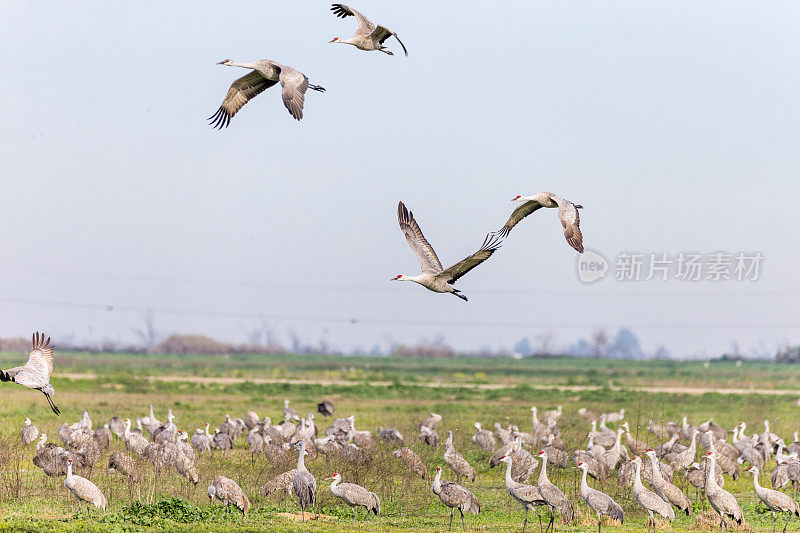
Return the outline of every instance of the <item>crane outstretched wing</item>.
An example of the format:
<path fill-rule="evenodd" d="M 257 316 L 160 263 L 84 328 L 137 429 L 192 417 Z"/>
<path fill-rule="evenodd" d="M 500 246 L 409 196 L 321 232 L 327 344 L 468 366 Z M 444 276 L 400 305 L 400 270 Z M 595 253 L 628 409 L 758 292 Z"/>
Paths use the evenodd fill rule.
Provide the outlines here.
<path fill-rule="evenodd" d="M 382 25 L 378 25 L 373 32 L 379 43 L 383 44 L 389 37 L 394 36 L 401 45 L 404 51 L 405 56 L 409 56 L 407 50 L 405 46 L 399 38 L 396 33 Z"/>
<path fill-rule="evenodd" d="M 303 116 L 303 111 L 305 94 L 309 86 L 309 80 L 304 74 L 291 67 L 284 66 L 280 66 L 280 73 L 279 77 L 282 87 L 282 97 L 285 106 L 295 120 L 301 120 Z"/>
<path fill-rule="evenodd" d="M 458 279 L 489 258 L 501 245 L 502 240 L 499 236 L 489 233 L 486 237 L 481 247 L 475 253 L 443 271 L 442 274 L 450 285 L 455 283 Z"/>
<path fill-rule="evenodd" d="M 558 217 L 563 227 L 564 235 L 569 245 L 580 253 L 584 253 L 583 238 L 579 225 L 580 219 L 577 207 L 572 202 L 565 200 L 561 200 L 561 205 L 559 206 Z"/>
<path fill-rule="evenodd" d="M 29 355 L 29 359 L 24 368 L 32 370 L 44 376 L 48 379 L 52 373 L 53 367 L 53 348 L 50 342 L 50 336 L 45 341 L 45 335 L 37 332 L 32 335 L 32 350 Z"/>
<path fill-rule="evenodd" d="M 401 200 L 398 205 L 398 219 L 400 227 L 404 234 L 411 248 L 416 255 L 419 261 L 423 272 L 433 274 L 438 274 L 442 272 L 443 268 L 433 248 L 426 239 L 419 226 L 413 216 L 413 213 L 409 212 Z"/>
<path fill-rule="evenodd" d="M 374 25 L 361 13 L 343 4 L 332 4 L 331 10 L 335 16 L 339 17 L 344 19 L 349 16 L 355 16 L 358 22 L 358 26 L 357 33 L 364 33 L 369 34 L 375 29 Z"/>
<path fill-rule="evenodd" d="M 216 113 L 209 118 L 210 124 L 215 128 L 220 129 L 228 126 L 233 116 L 250 100 L 268 88 L 276 84 L 278 81 L 273 81 L 266 78 L 258 71 L 255 71 L 235 80 L 231 85 L 222 103 Z"/>
<path fill-rule="evenodd" d="M 526 217 L 542 207 L 542 204 L 534 200 L 528 200 L 514 210 L 505 225 L 495 233 L 501 237 L 506 237 L 510 232 L 513 227 Z"/>

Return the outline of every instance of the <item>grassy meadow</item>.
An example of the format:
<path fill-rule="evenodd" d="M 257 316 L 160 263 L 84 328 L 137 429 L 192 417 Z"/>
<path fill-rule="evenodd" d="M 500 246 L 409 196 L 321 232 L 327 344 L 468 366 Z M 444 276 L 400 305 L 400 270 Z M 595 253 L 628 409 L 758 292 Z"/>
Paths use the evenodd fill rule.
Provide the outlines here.
<path fill-rule="evenodd" d="M 302 414 L 314 411 L 318 399 L 332 400 L 338 416 L 356 415 L 356 428 L 376 432 L 379 426 L 398 428 L 432 472 L 435 465 L 444 465 L 444 478 L 453 479 L 442 459 L 443 449 L 428 449 L 417 440 L 416 423 L 432 411 L 445 417 L 439 429 L 443 441 L 448 429 L 454 430 L 456 447 L 478 471 L 477 482 L 464 484 L 477 495 L 483 507 L 479 517 L 467 516 L 468 531 L 520 531 L 524 510 L 505 492 L 502 469 L 488 467 L 488 453 L 478 451 L 470 441 L 476 419 L 491 429 L 495 422 L 517 424 L 523 432 L 530 430 L 530 405 L 537 405 L 541 411 L 563 404 L 565 412 L 558 424 L 570 450 L 585 446 L 588 424 L 575 413 L 583 406 L 597 413 L 625 408 L 634 436 L 653 445 L 661 443 L 643 429 L 648 419 L 663 422 L 687 415 L 691 424 L 699 424 L 711 417 L 725 428 L 746 420 L 749 433 L 762 431 L 762 419 L 769 418 L 772 430 L 791 443 L 793 431 L 800 429 L 800 409 L 794 405 L 796 395 L 645 392 L 648 387 L 738 388 L 800 390 L 800 368 L 766 363 L 687 363 L 668 361 L 643 362 L 564 359 L 477 359 L 425 360 L 340 356 L 165 356 L 161 355 L 58 353 L 54 397 L 63 414 L 56 418 L 39 393 L 4 383 L 0 392 L 0 530 L 69 531 L 201 530 L 206 531 L 446 531 L 448 511 L 430 491 L 430 484 L 411 474 L 390 452 L 395 448 L 382 442 L 370 463 L 355 466 L 322 455 L 306 464 L 316 477 L 321 512 L 333 518 L 300 524 L 280 514 L 300 512 L 290 500 L 261 494 L 265 482 L 294 465 L 273 465 L 249 452 L 244 436 L 232 451 L 207 454 L 198 459 L 199 486 L 187 486 L 172 471 L 156 475 L 146 462 L 144 483 L 133 485 L 106 470 L 109 451 L 125 447 L 117 438 L 89 476 L 108 497 L 109 511 L 78 515 L 76 501 L 63 486 L 63 478 L 49 478 L 31 463 L 34 447 L 22 449 L 18 433 L 26 416 L 55 443 L 59 424 L 76 422 L 85 408 L 97 427 L 112 417 L 144 417 L 151 402 L 161 420 L 172 407 L 179 427 L 192 433 L 207 422 L 218 426 L 227 414 L 240 418 L 248 409 L 279 422 L 284 397 Z M 331 495 L 324 479 L 337 471 L 380 495 L 382 516 L 353 522 L 350 509 Z M 218 504 L 210 507 L 205 488 L 217 474 L 235 479 L 249 496 L 253 508 L 245 519 L 238 511 L 226 515 Z M 753 493 L 751 475 L 744 472 L 737 482 L 726 477 L 725 488 L 737 496 L 745 512 L 747 531 L 771 531 L 772 518 Z M 577 519 L 570 525 L 558 524 L 557 531 L 596 531 L 595 519 L 580 498 L 578 469 L 549 470 L 551 480 L 561 487 L 575 506 Z M 607 482 L 589 484 L 610 494 L 625 508 L 626 524 L 609 526 L 608 531 L 644 531 L 645 513 L 635 504 L 630 487 L 619 487 L 614 475 Z M 671 526 L 671 531 L 712 531 L 708 503 L 687 487 L 696 511 L 690 518 L 680 514 Z M 24 357 L 19 354 L 0 354 L 0 366 Z M 317 423 L 321 431 L 331 422 L 318 414 Z M 760 481 L 768 487 L 772 464 Z M 535 514 L 531 513 L 531 531 L 538 529 Z M 229 377 L 228 381 L 198 379 L 207 377 Z M 676 473 L 675 484 L 684 485 L 680 474 Z M 796 520 L 789 529 L 800 528 Z"/>

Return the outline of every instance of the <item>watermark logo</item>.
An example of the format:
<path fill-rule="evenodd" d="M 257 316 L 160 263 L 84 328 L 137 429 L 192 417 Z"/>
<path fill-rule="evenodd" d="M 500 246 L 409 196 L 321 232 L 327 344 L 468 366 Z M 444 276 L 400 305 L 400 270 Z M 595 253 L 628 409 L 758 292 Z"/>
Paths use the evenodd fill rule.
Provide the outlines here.
<path fill-rule="evenodd" d="M 709 253 L 691 252 L 681 252 L 674 254 L 662 252 L 657 253 L 621 252 L 616 255 L 613 269 L 615 281 L 668 281 L 672 280 L 685 281 L 757 281 L 761 274 L 763 255 L 759 252 L 727 252 L 718 251 Z M 609 270 L 609 262 L 598 251 L 586 250 L 578 259 L 578 278 L 585 283 L 591 283 L 605 278 Z"/>
<path fill-rule="evenodd" d="M 578 276 L 581 281 L 585 283 L 591 283 L 603 279 L 607 274 L 609 267 L 608 261 L 602 255 L 595 251 L 588 249 L 578 256 Z"/>

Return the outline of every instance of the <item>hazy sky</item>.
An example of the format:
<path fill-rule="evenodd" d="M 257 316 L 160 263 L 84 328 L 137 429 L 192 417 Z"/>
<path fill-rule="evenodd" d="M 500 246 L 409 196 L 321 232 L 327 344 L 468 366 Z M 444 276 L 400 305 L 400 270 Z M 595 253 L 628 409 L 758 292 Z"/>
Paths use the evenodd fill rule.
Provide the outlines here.
<path fill-rule="evenodd" d="M 239 342 L 265 318 L 285 343 L 292 331 L 308 342 L 323 340 L 344 349 L 441 337 L 458 348 L 512 346 L 519 338 L 553 330 L 556 345 L 567 344 L 599 327 L 632 326 L 650 351 L 665 343 L 675 355 L 718 353 L 737 341 L 745 349 L 772 348 L 782 342 L 800 342 L 800 297 L 797 200 L 800 195 L 800 47 L 797 2 L 479 2 L 367 1 L 353 6 L 401 35 L 410 57 L 363 52 L 327 41 L 352 35 L 356 22 L 333 17 L 326 2 L 192 2 L 3 2 L 0 10 L 1 228 L 0 336 L 22 335 L 41 328 L 58 338 L 133 340 L 144 308 L 154 308 L 158 330 L 199 333 Z M 585 206 L 581 214 L 585 245 L 612 260 L 619 252 L 762 252 L 762 277 L 756 282 L 602 281 L 588 287 L 576 278 L 577 254 L 565 244 L 554 210 L 541 211 L 517 227 L 496 255 L 457 283 L 470 302 L 389 279 L 399 273 L 416 274 L 420 269 L 396 222 L 397 201 L 409 206 L 446 266 L 475 251 L 487 231 L 499 228 L 513 208 L 509 198 L 549 189 Z M 213 131 L 206 123 L 242 69 L 214 65 L 227 57 L 246 62 L 266 57 L 296 67 L 328 91 L 308 94 L 303 122 L 292 121 L 274 87 L 249 103 L 225 131 Z"/>

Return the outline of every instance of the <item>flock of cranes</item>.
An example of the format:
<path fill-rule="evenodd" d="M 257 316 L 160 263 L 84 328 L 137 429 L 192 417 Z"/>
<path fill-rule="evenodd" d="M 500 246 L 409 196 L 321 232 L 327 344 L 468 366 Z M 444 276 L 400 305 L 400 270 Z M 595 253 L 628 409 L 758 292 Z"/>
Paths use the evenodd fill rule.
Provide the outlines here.
<path fill-rule="evenodd" d="M 753 492 L 772 514 L 774 525 L 780 513 L 787 513 L 784 531 L 794 515 L 800 517 L 797 501 L 780 490 L 790 482 L 800 482 L 800 442 L 796 437 L 789 445 L 769 429 L 769 421 L 764 421 L 765 431 L 748 436 L 744 422 L 728 431 L 710 419 L 695 427 L 686 421 L 661 425 L 651 421 L 640 431 L 649 431 L 659 445 L 652 448 L 634 436 L 623 412 L 596 415 L 585 409 L 573 414 L 568 424 L 588 427 L 585 446 L 569 447 L 561 433 L 564 412 L 560 407 L 539 417 L 537 408 L 532 406 L 528 431 L 513 424 L 495 423 L 495 431 L 486 430 L 476 421 L 475 431 L 467 443 L 483 453 L 489 469 L 503 464 L 504 484 L 510 498 L 525 509 L 521 531 L 526 531 L 531 510 L 537 515 L 540 531 L 555 531 L 557 517 L 568 524 L 577 518 L 576 501 L 548 475 L 553 469 L 576 468 L 580 471 L 580 498 L 597 520 L 597 532 L 602 533 L 603 517 L 622 523 L 627 519 L 624 509 L 607 490 L 616 474 L 617 483 L 647 515 L 646 529 L 656 531 L 659 523 L 656 517 L 672 522 L 678 512 L 690 516 L 696 512 L 685 490 L 688 483 L 703 493 L 726 532 L 732 523 L 744 524 L 744 513 L 734 494 L 725 489 L 726 478 L 738 478 L 745 463 L 753 477 Z M 317 479 L 305 464 L 307 460 L 318 462 L 322 456 L 325 469 L 340 461 L 358 468 L 370 463 L 381 446 L 406 467 L 410 475 L 429 482 L 431 491 L 449 511 L 449 528 L 457 510 L 465 530 L 467 515 L 481 513 L 481 491 L 470 488 L 483 466 L 469 463 L 456 446 L 453 430 L 447 430 L 441 464 L 427 465 L 397 428 L 380 427 L 376 433 L 356 428 L 355 415 L 334 419 L 324 431 L 317 427 L 314 412 L 301 418 L 286 399 L 282 413 L 283 420 L 276 424 L 252 411 L 237 419 L 228 415 L 211 434 L 208 423 L 191 437 L 176 425 L 177 418 L 170 410 L 163 422 L 157 419 L 151 404 L 148 414 L 137 418 L 134 429 L 130 418 L 114 417 L 97 429 L 86 411 L 74 425 L 63 424 L 57 432 L 61 445 L 50 442 L 28 418 L 19 432 L 23 446 L 35 445 L 34 464 L 50 477 L 64 477 L 64 485 L 79 502 L 106 510 L 109 501 L 90 477 L 105 450 L 113 448 L 116 439 L 125 445 L 109 454 L 107 468 L 139 487 L 149 461 L 155 474 L 176 473 L 189 490 L 205 476 L 197 461 L 201 455 L 232 450 L 247 433 L 245 449 L 283 471 L 263 486 L 262 495 L 284 494 L 296 501 L 303 521 L 308 510 L 317 515 L 318 491 Z M 380 492 L 349 481 L 338 471 L 328 477 L 330 494 L 351 508 L 355 520 L 358 508 L 376 516 L 381 514 Z M 231 471 L 228 476 L 214 475 L 207 490 L 210 503 L 221 502 L 227 509 L 236 508 L 246 516 L 252 504 Z M 445 423 L 443 416 L 433 413 L 417 425 L 419 447 L 439 448 L 439 426 Z M 777 464 L 771 478 L 772 488 L 760 485 L 759 474 L 770 461 Z M 326 400 L 317 406 L 321 414 L 333 412 L 333 405 Z M 621 421 L 615 429 L 606 424 L 608 417 Z M 446 480 L 443 465 L 447 466 L 456 480 Z M 541 509 L 548 511 L 548 521 L 543 523 Z"/>

